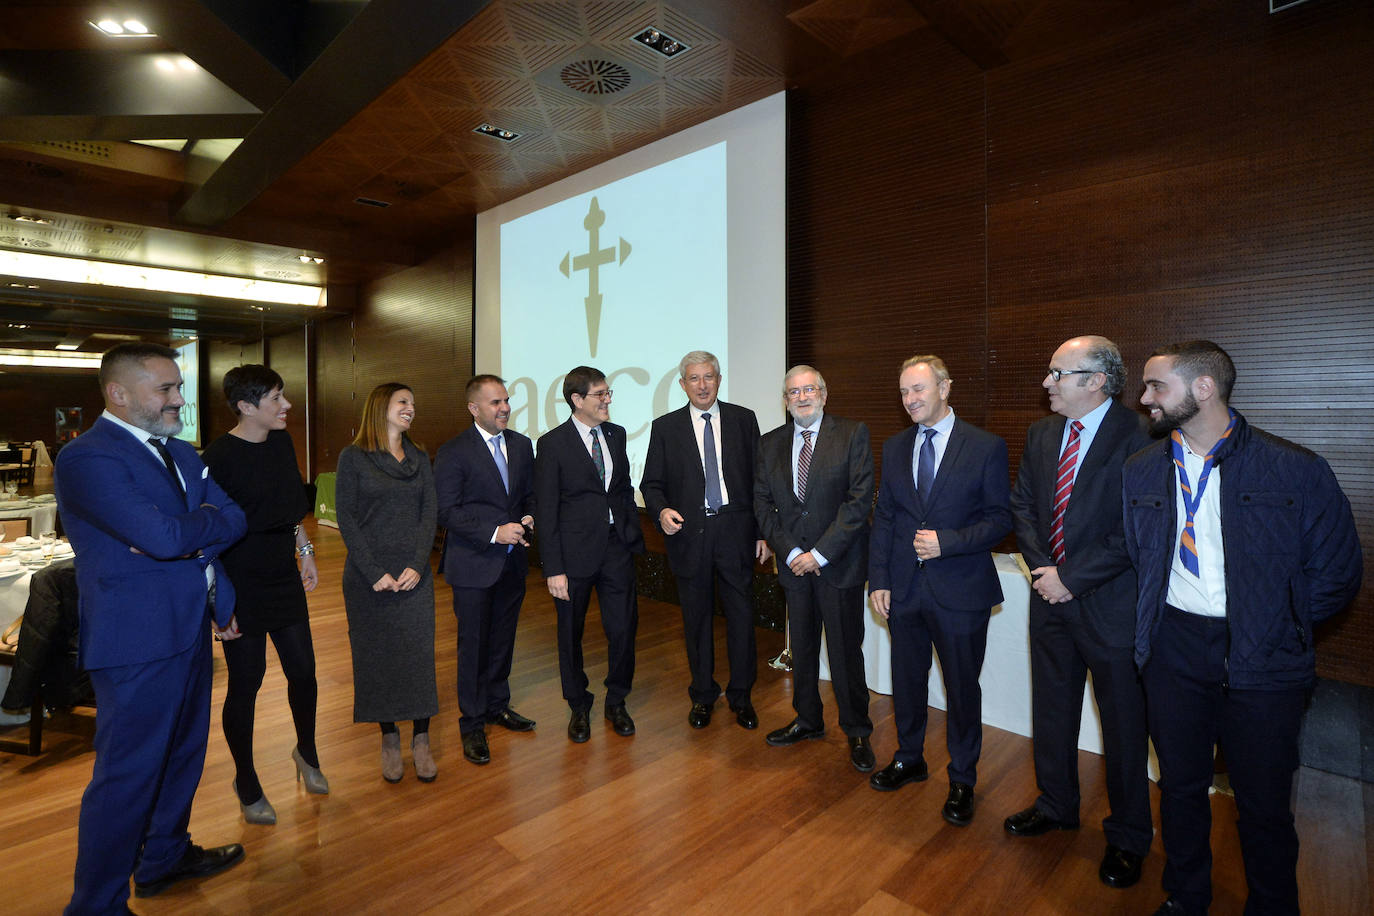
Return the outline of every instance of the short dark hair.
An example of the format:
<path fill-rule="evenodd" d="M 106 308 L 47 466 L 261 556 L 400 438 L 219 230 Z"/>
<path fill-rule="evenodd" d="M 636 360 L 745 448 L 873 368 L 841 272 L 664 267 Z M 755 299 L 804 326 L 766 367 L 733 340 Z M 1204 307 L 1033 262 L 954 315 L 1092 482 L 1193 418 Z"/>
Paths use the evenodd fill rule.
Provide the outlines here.
<path fill-rule="evenodd" d="M 472 403 L 477 396 L 481 388 L 488 383 L 505 384 L 504 379 L 496 375 L 490 374 L 480 374 L 472 377 L 466 384 L 464 393 L 465 399 L 465 403 Z"/>
<path fill-rule="evenodd" d="M 98 379 L 102 390 L 121 372 L 136 364 L 141 369 L 145 361 L 154 358 L 164 358 L 176 361 L 179 355 L 177 350 L 160 344 L 140 341 L 117 344 L 103 354 Z"/>
<path fill-rule="evenodd" d="M 262 364 L 246 364 L 229 370 L 224 377 L 222 387 L 229 407 L 236 415 L 241 414 L 238 405 L 241 401 L 250 403 L 254 407 L 259 406 L 261 398 L 276 389 L 284 389 L 283 378 L 274 370 Z"/>
<path fill-rule="evenodd" d="M 575 409 L 572 400 L 572 395 L 577 394 L 585 399 L 592 385 L 605 380 L 605 375 L 598 369 L 587 366 L 578 366 L 568 372 L 563 381 L 563 396 L 568 406 Z"/>
<path fill-rule="evenodd" d="M 1204 375 L 1209 376 L 1216 382 L 1221 401 L 1228 405 L 1236 378 L 1235 364 L 1227 352 L 1214 342 L 1207 340 L 1190 340 L 1166 345 L 1154 351 L 1149 358 L 1162 357 L 1172 358 L 1172 370 L 1189 383 Z"/>

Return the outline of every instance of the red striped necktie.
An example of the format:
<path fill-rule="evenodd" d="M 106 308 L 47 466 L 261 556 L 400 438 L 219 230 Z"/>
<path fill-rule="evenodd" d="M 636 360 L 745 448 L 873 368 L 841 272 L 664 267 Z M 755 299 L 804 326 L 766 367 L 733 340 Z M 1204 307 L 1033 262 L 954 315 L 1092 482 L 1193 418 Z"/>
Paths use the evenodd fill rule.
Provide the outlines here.
<path fill-rule="evenodd" d="M 1056 564 L 1061 564 L 1065 561 L 1064 534 L 1063 526 L 1065 510 L 1072 491 L 1080 443 L 1080 435 L 1083 425 L 1077 420 L 1072 420 L 1070 428 L 1070 434 L 1057 468 L 1055 494 L 1053 503 L 1050 542 L 1052 554 Z"/>

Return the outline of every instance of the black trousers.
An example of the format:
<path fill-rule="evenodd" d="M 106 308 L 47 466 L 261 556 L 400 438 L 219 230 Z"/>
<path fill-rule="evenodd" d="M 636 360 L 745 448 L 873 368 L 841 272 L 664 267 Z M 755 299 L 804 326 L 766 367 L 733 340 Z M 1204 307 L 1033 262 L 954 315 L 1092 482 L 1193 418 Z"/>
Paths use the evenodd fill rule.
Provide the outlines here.
<path fill-rule="evenodd" d="M 783 580 L 791 639 L 793 678 L 793 705 L 800 723 L 810 729 L 824 728 L 823 707 L 819 691 L 819 658 L 822 627 L 825 633 L 832 684 L 838 708 L 839 726 L 848 737 L 866 737 L 872 734 L 872 724 L 868 714 L 869 698 L 862 655 L 864 600 L 863 585 L 846 588 L 834 588 L 817 575 L 807 575 Z"/>
<path fill-rule="evenodd" d="M 1160 765 L 1161 831 L 1166 859 L 1162 887 L 1191 914 L 1205 914 L 1211 901 L 1211 808 L 1208 790 L 1213 781 L 1213 745 L 1219 745 L 1226 759 L 1238 813 L 1238 829 L 1249 894 L 1245 914 L 1296 914 L 1299 908 L 1296 872 L 1298 841 L 1291 806 L 1293 780 L 1299 761 L 1297 738 L 1308 691 L 1305 687 L 1274 691 L 1225 689 L 1226 619 L 1206 617 L 1168 608 L 1156 634 L 1151 657 L 1142 671 L 1147 700 L 1149 725 Z"/>
<path fill-rule="evenodd" d="M 974 786 L 982 739 L 980 675 L 985 654 L 990 610 L 953 610 L 938 606 L 924 581 L 919 584 L 913 598 L 892 605 L 888 625 L 892 641 L 892 671 L 894 716 L 899 748 L 894 758 L 908 764 L 922 761 L 928 714 L 928 679 L 933 650 L 939 654 L 947 703 L 946 738 L 950 761 L 947 769 L 949 781 Z"/>
<path fill-rule="evenodd" d="M 753 571 L 753 518 L 748 512 L 729 512 L 705 519 L 701 548 L 704 568 L 697 575 L 677 577 L 687 655 L 692 678 L 688 693 L 693 703 L 713 704 L 723 691 L 714 678 L 715 646 L 713 622 L 715 597 L 719 593 L 726 622 L 730 678 L 725 693 L 731 707 L 750 703 L 750 694 L 757 675 L 757 655 L 751 595 Z"/>
<path fill-rule="evenodd" d="M 605 706 L 611 707 L 623 704 L 631 688 L 635 667 L 634 646 L 638 615 L 633 556 L 615 533 L 611 532 L 601 566 L 594 575 L 582 577 L 569 576 L 569 601 L 555 599 L 560 677 L 564 697 L 573 711 L 589 711 L 594 700 L 585 671 L 582 643 L 585 622 L 592 591 L 596 590 L 602 623 L 608 645 L 608 671 L 604 684 L 606 688 Z"/>
<path fill-rule="evenodd" d="M 509 552 L 497 581 L 487 588 L 452 587 L 452 597 L 457 626 L 457 694 L 460 711 L 460 732 L 464 734 L 484 728 L 486 722 L 508 706 L 511 698 L 509 682 L 519 614 L 526 591 L 526 579 L 514 552 Z"/>
<path fill-rule="evenodd" d="M 1148 773 L 1148 746 L 1144 692 L 1135 666 L 1132 647 L 1105 646 L 1081 620 L 1081 606 L 1074 602 L 1036 609 L 1030 621 L 1030 655 L 1032 683 L 1033 754 L 1039 797 L 1034 805 L 1052 819 L 1069 824 L 1079 823 L 1078 741 L 1086 674 L 1091 671 L 1103 736 L 1106 782 L 1110 811 L 1102 824 L 1107 843 L 1141 856 L 1148 852 L 1153 836 Z"/>

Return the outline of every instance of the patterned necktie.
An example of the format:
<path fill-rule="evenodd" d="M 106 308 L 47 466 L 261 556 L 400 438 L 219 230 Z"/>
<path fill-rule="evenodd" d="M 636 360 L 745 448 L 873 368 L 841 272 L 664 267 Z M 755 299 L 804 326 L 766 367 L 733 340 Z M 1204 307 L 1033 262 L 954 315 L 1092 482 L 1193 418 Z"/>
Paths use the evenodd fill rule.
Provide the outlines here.
<path fill-rule="evenodd" d="M 1051 552 L 1057 565 L 1065 561 L 1064 534 L 1063 527 L 1065 510 L 1074 485 L 1074 470 L 1076 466 L 1080 444 L 1080 435 L 1083 425 L 1077 420 L 1072 420 L 1069 437 L 1057 467 L 1055 493 L 1053 502 L 1050 540 Z"/>
<path fill-rule="evenodd" d="M 710 413 L 702 413 L 704 424 L 703 441 L 705 487 L 706 503 L 711 512 L 718 512 L 723 502 L 720 484 L 720 476 L 711 417 Z"/>
<path fill-rule="evenodd" d="M 593 461 L 603 488 L 605 487 L 606 479 L 606 470 L 603 452 L 598 434 L 597 428 L 594 428 L 590 431 L 592 454 Z"/>
<path fill-rule="evenodd" d="M 807 482 L 812 453 L 812 441 L 813 431 L 808 429 L 801 432 L 804 440 L 798 458 L 796 476 L 796 493 L 799 501 L 804 501 L 806 493 Z"/>
<path fill-rule="evenodd" d="M 186 492 L 179 475 L 172 457 L 164 441 L 160 438 L 150 437 L 147 441 L 153 446 L 160 456 L 170 475 L 174 484 L 184 500 L 186 496 Z"/>
<path fill-rule="evenodd" d="M 925 437 L 920 447 L 916 473 L 917 493 L 923 507 L 927 503 L 933 484 L 936 460 L 933 439 L 938 430 L 928 427 L 921 430 Z"/>
<path fill-rule="evenodd" d="M 490 443 L 497 468 L 506 490 L 509 494 L 509 485 L 508 466 L 501 447 L 501 434 L 491 436 Z"/>
<path fill-rule="evenodd" d="M 1179 556 L 1186 569 L 1195 576 L 1200 577 L 1200 568 L 1194 529 L 1195 514 L 1200 505 L 1213 467 L 1215 454 L 1234 430 L 1237 414 L 1230 410 L 1230 420 L 1225 431 L 1204 457 L 1204 463 L 1195 494 L 1191 488 L 1184 462 L 1184 446 L 1181 430 L 1175 429 L 1170 436 L 1172 457 L 1177 468 L 1178 478 L 1185 509 L 1185 527 L 1180 537 Z"/>

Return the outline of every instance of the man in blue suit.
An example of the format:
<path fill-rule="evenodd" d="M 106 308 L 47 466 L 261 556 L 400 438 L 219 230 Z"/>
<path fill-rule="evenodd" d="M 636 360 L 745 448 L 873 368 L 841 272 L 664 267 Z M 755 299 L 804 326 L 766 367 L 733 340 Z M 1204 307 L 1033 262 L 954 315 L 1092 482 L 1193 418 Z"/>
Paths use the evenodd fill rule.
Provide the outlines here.
<path fill-rule="evenodd" d="M 247 531 L 244 514 L 212 479 L 191 445 L 171 437 L 181 432 L 182 380 L 172 349 L 142 342 L 115 346 L 102 359 L 100 378 L 106 409 L 92 428 L 62 449 L 54 472 L 59 511 L 76 552 L 80 605 L 80 662 L 90 675 L 97 701 L 96 760 L 81 808 L 74 893 L 66 913 L 128 913 L 129 877 L 134 875 L 136 896 L 149 897 L 184 879 L 209 876 L 236 864 L 245 854 L 239 843 L 206 850 L 191 843 L 187 827 L 206 752 L 212 675 L 210 628 L 230 639 L 234 589 L 215 558 Z"/>
<path fill-rule="evenodd" d="M 941 815 L 956 827 L 970 824 L 974 813 L 974 788 L 982 738 L 980 677 L 991 610 L 1003 597 L 990 551 L 1012 529 L 1007 448 L 1004 440 L 957 418 L 948 404 L 951 382 L 949 370 L 937 356 L 915 356 L 904 363 L 898 384 L 902 402 L 914 425 L 883 444 L 882 481 L 874 516 L 869 565 L 870 603 L 887 618 L 892 640 L 893 705 L 899 746 L 892 763 L 869 778 L 872 787 L 886 792 L 929 776 L 923 754 L 932 645 L 939 654 L 946 693 L 950 791 Z"/>
<path fill-rule="evenodd" d="M 533 730 L 535 722 L 511 710 L 509 681 L 519 613 L 526 590 L 528 534 L 534 523 L 533 449 L 529 438 L 507 428 L 511 409 L 506 385 L 495 375 L 477 375 L 468 382 L 464 394 L 475 424 L 440 447 L 433 464 L 440 523 L 447 530 L 440 569 L 452 587 L 454 612 L 458 623 L 458 663 L 457 686 L 464 757 L 479 766 L 491 760 L 484 727 L 490 723 L 521 732 Z"/>
<path fill-rule="evenodd" d="M 613 394 L 602 371 L 581 365 L 566 373 L 563 394 L 573 416 L 541 437 L 535 463 L 535 494 L 540 527 L 540 557 L 547 586 L 555 601 L 560 677 L 564 698 L 570 705 L 569 740 L 579 744 L 590 738 L 589 712 L 594 700 L 584 668 L 582 638 L 592 590 L 596 590 L 608 654 L 604 715 L 618 735 L 625 737 L 635 734 L 635 723 L 625 707 L 635 668 L 634 646 L 638 615 L 633 554 L 643 554 L 645 546 L 629 472 L 625 429 L 609 421 L 609 406 Z"/>

